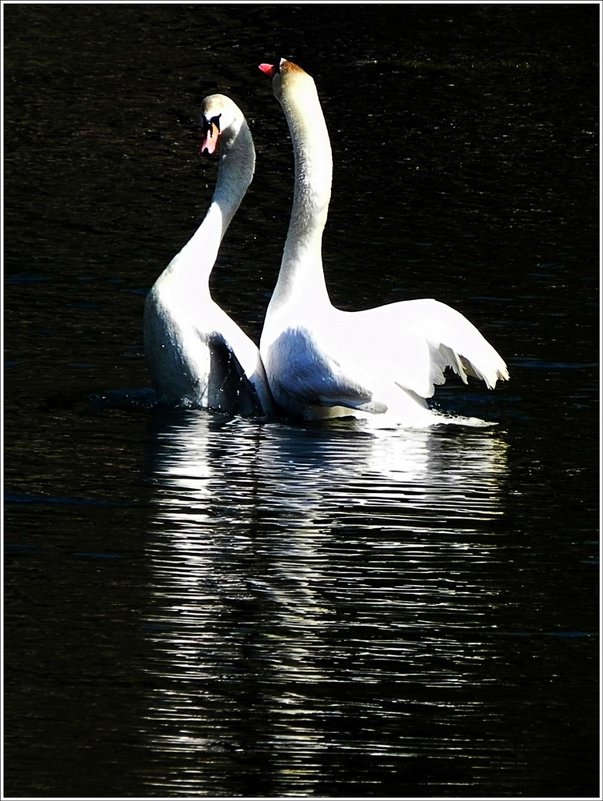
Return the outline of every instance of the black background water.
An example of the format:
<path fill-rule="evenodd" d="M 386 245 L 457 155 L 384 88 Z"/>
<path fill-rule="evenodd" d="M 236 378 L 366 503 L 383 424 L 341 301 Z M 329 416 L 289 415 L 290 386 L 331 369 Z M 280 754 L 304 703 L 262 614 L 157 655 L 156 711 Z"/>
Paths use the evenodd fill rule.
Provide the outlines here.
<path fill-rule="evenodd" d="M 598 794 L 598 414 L 597 5 L 401 5 L 267 6 L 223 5 L 5 5 L 5 794 L 12 796 L 586 796 Z M 335 164 L 333 197 L 324 246 L 327 279 L 334 302 L 348 309 L 431 295 L 463 311 L 507 359 L 512 381 L 493 392 L 452 382 L 436 394 L 440 408 L 499 421 L 497 428 L 371 433 L 349 423 L 305 427 L 146 408 L 138 389 L 149 384 L 142 351 L 141 319 L 145 292 L 202 218 L 215 178 L 215 164 L 198 158 L 198 107 L 205 93 L 230 93 L 247 113 L 258 151 L 257 176 L 229 232 L 212 279 L 214 297 L 257 339 L 279 263 L 291 200 L 291 153 L 284 118 L 256 64 L 282 54 L 296 58 L 316 79 L 332 138 Z"/>

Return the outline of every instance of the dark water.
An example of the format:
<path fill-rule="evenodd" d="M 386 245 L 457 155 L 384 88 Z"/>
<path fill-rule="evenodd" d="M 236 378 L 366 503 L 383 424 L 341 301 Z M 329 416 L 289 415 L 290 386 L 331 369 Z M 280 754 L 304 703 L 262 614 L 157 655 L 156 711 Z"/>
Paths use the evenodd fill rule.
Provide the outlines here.
<path fill-rule="evenodd" d="M 599 554 L 598 531 L 598 6 L 371 6 L 5 6 L 5 719 L 4 793 L 12 797 L 363 796 L 396 797 L 598 796 Z M 453 305 L 471 318 L 508 361 L 512 381 L 493 392 L 452 382 L 437 394 L 439 408 L 499 421 L 495 428 L 373 433 L 348 422 L 301 426 L 156 410 L 139 388 L 149 387 L 140 334 L 144 293 L 204 215 L 216 166 L 197 157 L 199 100 L 212 90 L 230 92 L 247 112 L 258 149 L 257 176 L 225 242 L 212 280 L 215 297 L 256 338 L 278 269 L 291 198 L 291 153 L 282 114 L 256 64 L 277 54 L 292 55 L 316 77 L 334 144 L 334 193 L 325 244 L 325 267 L 334 302 L 347 309 L 430 295 Z"/>

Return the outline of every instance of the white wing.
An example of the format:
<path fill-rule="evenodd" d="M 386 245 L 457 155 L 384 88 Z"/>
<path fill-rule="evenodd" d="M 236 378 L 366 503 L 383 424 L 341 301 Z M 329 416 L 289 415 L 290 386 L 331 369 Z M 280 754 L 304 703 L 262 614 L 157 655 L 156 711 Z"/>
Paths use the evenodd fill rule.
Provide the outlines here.
<path fill-rule="evenodd" d="M 432 299 L 399 302 L 360 312 L 343 313 L 350 319 L 346 328 L 353 331 L 357 348 L 364 339 L 364 359 L 371 359 L 378 369 L 387 370 L 396 384 L 425 398 L 433 396 L 434 386 L 445 383 L 444 370 L 449 366 L 466 384 L 468 375 L 482 379 L 488 388 L 494 388 L 498 379 L 506 380 L 509 376 L 506 365 L 500 356 L 470 321 L 451 307 Z"/>
<path fill-rule="evenodd" d="M 357 365 L 350 369 L 348 365 L 342 364 L 337 358 L 337 348 L 328 347 L 328 342 L 318 341 L 315 335 L 302 328 L 286 328 L 271 345 L 269 359 L 277 399 L 284 394 L 296 404 L 326 406 L 343 406 L 348 408 L 377 413 L 385 411 L 385 406 L 381 403 L 374 403 L 369 379 Z"/>

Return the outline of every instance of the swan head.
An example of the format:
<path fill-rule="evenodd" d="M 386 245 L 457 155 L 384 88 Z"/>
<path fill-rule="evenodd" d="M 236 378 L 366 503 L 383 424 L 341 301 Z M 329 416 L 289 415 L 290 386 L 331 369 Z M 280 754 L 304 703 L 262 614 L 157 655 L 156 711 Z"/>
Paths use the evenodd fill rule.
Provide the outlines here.
<path fill-rule="evenodd" d="M 302 91 L 305 86 L 306 90 L 316 94 L 316 90 L 314 82 L 311 76 L 295 63 L 286 59 L 282 58 L 275 64 L 263 63 L 259 65 L 259 69 L 265 74 L 273 79 L 273 91 L 276 98 L 282 103 L 283 100 L 294 88 L 296 92 Z"/>
<path fill-rule="evenodd" d="M 203 137 L 199 153 L 213 155 L 220 147 L 222 151 L 227 150 L 232 146 L 245 121 L 244 115 L 237 105 L 227 96 L 220 94 L 214 94 L 203 98 L 201 112 L 201 118 Z"/>
<path fill-rule="evenodd" d="M 315 83 L 312 77 L 294 62 L 281 58 L 276 64 L 262 63 L 258 68 L 272 79 L 274 95 L 283 109 L 290 132 L 294 150 L 296 175 L 295 192 L 299 194 L 301 186 L 326 220 L 326 213 L 330 196 L 332 175 L 332 156 L 328 131 Z"/>

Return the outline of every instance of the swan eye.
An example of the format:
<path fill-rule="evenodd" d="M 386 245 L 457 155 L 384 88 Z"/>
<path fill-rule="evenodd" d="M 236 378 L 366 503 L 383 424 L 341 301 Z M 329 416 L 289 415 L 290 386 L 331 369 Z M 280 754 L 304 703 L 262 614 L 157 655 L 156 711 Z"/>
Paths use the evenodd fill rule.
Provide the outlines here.
<path fill-rule="evenodd" d="M 215 127 L 220 134 L 220 120 L 221 114 L 218 114 L 209 119 L 204 116 L 203 119 L 203 134 L 209 134 L 211 139 L 213 126 Z"/>

